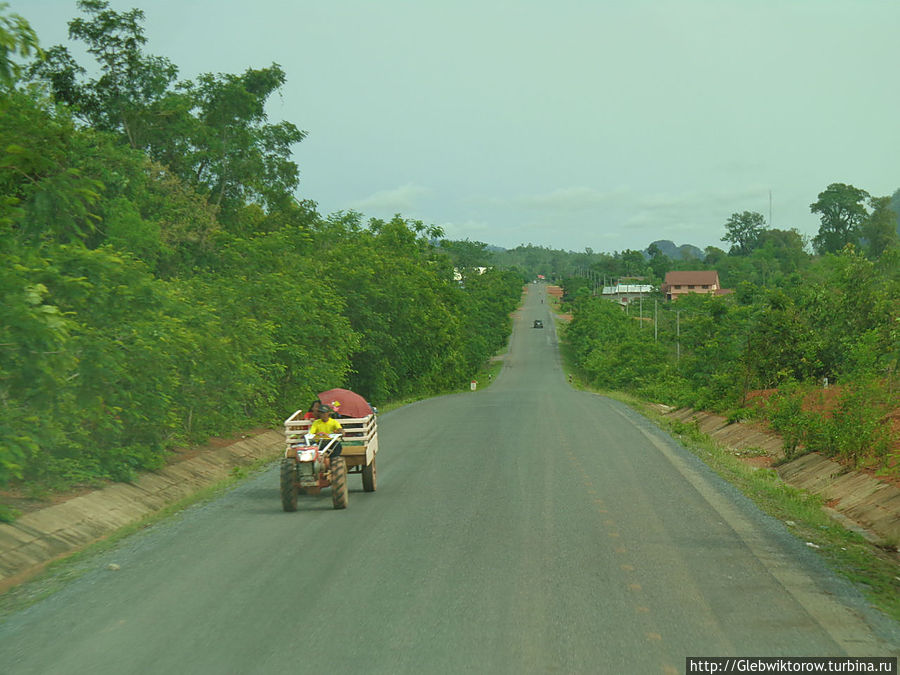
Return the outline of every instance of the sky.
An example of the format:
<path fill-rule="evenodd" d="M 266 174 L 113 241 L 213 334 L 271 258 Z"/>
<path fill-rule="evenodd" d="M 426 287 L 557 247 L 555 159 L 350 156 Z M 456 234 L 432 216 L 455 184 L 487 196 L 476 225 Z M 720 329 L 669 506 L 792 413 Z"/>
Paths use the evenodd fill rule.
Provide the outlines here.
<path fill-rule="evenodd" d="M 252 0 L 109 0 L 112 9 L 145 11 L 146 52 L 174 61 L 183 80 L 205 73 L 235 73 L 279 63 L 288 81 L 268 107 L 270 122 L 288 120 L 309 134 L 293 153 L 302 175 L 297 197 L 315 201 L 322 215 L 354 209 L 368 217 L 389 218 L 396 214 L 443 227 L 447 238 L 473 240 L 507 248 L 530 244 L 576 251 L 610 252 L 645 248 L 654 240 L 724 248 L 725 223 L 734 212 L 757 211 L 774 227 L 814 236 L 820 223 L 808 207 L 831 182 L 848 183 L 881 197 L 900 189 L 900 85 L 900 0 Z M 5 0 L 36 29 L 42 47 L 65 44 L 79 54 L 67 36 L 67 22 L 79 14 L 74 0 Z"/>

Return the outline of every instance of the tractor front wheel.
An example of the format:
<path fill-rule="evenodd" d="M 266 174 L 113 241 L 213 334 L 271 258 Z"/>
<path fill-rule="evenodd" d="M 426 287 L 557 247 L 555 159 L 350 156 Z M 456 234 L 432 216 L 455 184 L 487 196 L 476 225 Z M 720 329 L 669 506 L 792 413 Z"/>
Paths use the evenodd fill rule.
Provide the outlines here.
<path fill-rule="evenodd" d="M 280 472 L 280 490 L 283 509 L 286 512 L 293 512 L 297 510 L 298 490 L 296 483 L 296 464 L 294 460 L 290 458 L 283 458 L 281 463 Z"/>
<path fill-rule="evenodd" d="M 343 509 L 347 508 L 349 494 L 347 480 L 347 469 L 345 459 L 339 456 L 331 459 L 331 484 L 333 503 L 334 509 Z"/>

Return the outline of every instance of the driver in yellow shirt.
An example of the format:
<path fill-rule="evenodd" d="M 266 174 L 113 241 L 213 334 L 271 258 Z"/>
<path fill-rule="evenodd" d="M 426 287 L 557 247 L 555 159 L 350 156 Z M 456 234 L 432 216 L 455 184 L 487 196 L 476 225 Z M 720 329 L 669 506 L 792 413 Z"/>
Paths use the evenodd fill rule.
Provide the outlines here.
<path fill-rule="evenodd" d="M 320 404 L 317 411 L 317 418 L 310 426 L 309 433 L 313 434 L 319 441 L 319 446 L 321 450 L 328 444 L 330 434 L 342 434 L 342 425 L 335 419 L 332 416 L 333 411 L 331 407 L 325 404 Z M 341 442 L 338 441 L 332 445 L 330 457 L 336 457 L 340 455 L 342 450 Z M 327 456 L 324 463 L 326 468 L 330 468 L 330 461 Z"/>

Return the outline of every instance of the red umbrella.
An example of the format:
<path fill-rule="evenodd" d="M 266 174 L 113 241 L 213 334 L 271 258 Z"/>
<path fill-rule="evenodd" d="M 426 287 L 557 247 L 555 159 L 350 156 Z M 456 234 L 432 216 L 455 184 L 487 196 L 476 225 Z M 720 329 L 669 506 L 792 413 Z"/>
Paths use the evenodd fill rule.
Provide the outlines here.
<path fill-rule="evenodd" d="M 356 393 L 345 389 L 337 388 L 323 392 L 319 394 L 319 400 L 324 404 L 331 406 L 335 412 L 343 416 L 353 418 L 362 418 L 374 413 L 372 408 L 363 397 Z"/>

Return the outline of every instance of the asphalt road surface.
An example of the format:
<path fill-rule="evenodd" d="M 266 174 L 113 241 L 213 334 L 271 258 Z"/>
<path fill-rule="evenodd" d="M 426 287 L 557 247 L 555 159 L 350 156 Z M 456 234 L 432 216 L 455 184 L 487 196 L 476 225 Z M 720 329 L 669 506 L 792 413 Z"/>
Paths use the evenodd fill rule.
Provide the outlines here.
<path fill-rule="evenodd" d="M 889 656 L 898 653 L 897 626 L 874 612 L 780 523 L 764 515 L 653 424 L 617 402 L 569 388 L 560 366 L 554 327 L 542 286 L 532 286 L 517 318 L 503 372 L 490 387 L 413 404 L 379 417 L 378 492 L 363 493 L 359 476 L 352 476 L 349 509 L 334 512 L 328 490 L 317 497 L 301 496 L 298 513 L 282 513 L 275 467 L 251 478 L 215 502 L 193 508 L 121 543 L 117 548 L 86 562 L 92 570 L 50 597 L 7 619 L 0 628 L 0 673 L 90 673 L 682 673 L 686 656 Z M 543 319 L 544 329 L 531 328 L 534 319 Z"/>

